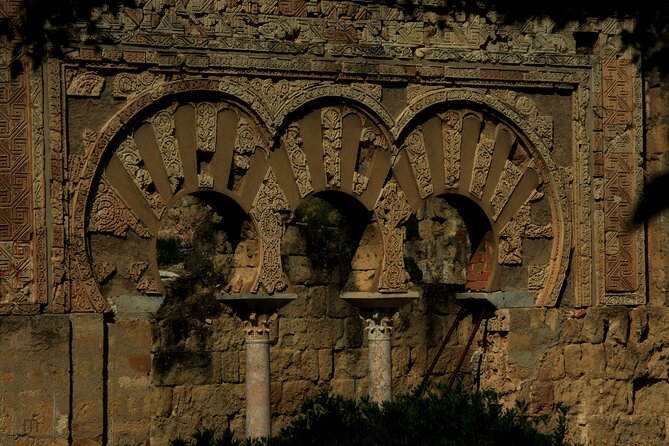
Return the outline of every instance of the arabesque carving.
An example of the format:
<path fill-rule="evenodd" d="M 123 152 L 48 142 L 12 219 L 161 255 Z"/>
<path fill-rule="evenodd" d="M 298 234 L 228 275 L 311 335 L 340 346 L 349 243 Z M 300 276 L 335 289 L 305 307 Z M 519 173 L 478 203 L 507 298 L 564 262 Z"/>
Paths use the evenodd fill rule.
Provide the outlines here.
<path fill-rule="evenodd" d="M 179 151 L 179 143 L 175 136 L 175 127 L 174 118 L 171 110 L 162 110 L 152 117 L 151 121 L 163 162 L 166 168 L 172 192 L 175 193 L 179 188 L 183 181 L 183 174 L 181 161 Z"/>
<path fill-rule="evenodd" d="M 374 208 L 374 212 L 381 230 L 383 241 L 383 258 L 378 290 L 406 290 L 409 285 L 409 276 L 404 267 L 404 242 L 406 229 L 403 225 L 411 215 L 411 208 L 402 190 L 395 180 L 390 180 L 383 189 Z"/>
<path fill-rule="evenodd" d="M 507 159 L 499 181 L 497 184 L 491 200 L 491 204 L 493 208 L 493 220 L 496 221 L 507 203 L 509 198 L 522 178 L 523 170 L 513 162 Z"/>
<path fill-rule="evenodd" d="M 311 182 L 311 176 L 308 165 L 306 155 L 302 149 L 303 140 L 300 137 L 300 129 L 298 123 L 291 123 L 288 127 L 282 138 L 283 145 L 288 155 L 299 192 L 302 198 L 314 191 Z"/>
<path fill-rule="evenodd" d="M 261 287 L 269 294 L 284 290 L 287 286 L 281 263 L 281 243 L 285 230 L 285 223 L 290 214 L 290 208 L 285 196 L 278 184 L 273 171 L 269 169 L 254 201 L 249 213 L 252 217 L 260 235 L 262 249 L 261 254 L 260 271 L 251 290 L 258 291 Z"/>
<path fill-rule="evenodd" d="M 429 164 L 428 165 L 427 154 L 421 128 L 417 128 L 408 135 L 403 147 L 406 151 L 409 157 L 410 162 L 418 187 L 421 198 L 425 198 L 433 193 L 433 187 Z"/>
<path fill-rule="evenodd" d="M 341 111 L 336 108 L 326 108 L 321 111 L 322 129 L 323 159 L 324 163 L 326 183 L 329 187 L 341 187 L 340 157 L 339 153 L 342 147 L 342 120 Z"/>
<path fill-rule="evenodd" d="M 115 76 L 113 83 L 113 96 L 117 98 L 129 98 L 146 91 L 165 81 L 165 75 L 157 75 L 147 72 L 137 74 L 133 73 L 121 73 Z"/>
<path fill-rule="evenodd" d="M 104 84 L 104 78 L 92 72 L 83 72 L 75 75 L 68 87 L 67 91 L 67 95 L 71 96 L 86 97 L 100 97 Z"/>
<path fill-rule="evenodd" d="M 492 156 L 496 141 L 484 135 L 481 135 L 479 143 L 477 146 L 474 162 L 474 166 L 470 188 L 470 192 L 480 200 L 482 197 L 483 189 L 485 185 L 492 160 Z"/>
<path fill-rule="evenodd" d="M 440 115 L 442 122 L 442 135 L 443 141 L 445 186 L 448 188 L 457 188 L 459 184 L 460 170 L 461 147 L 462 115 L 459 111 L 451 110 Z"/>
<path fill-rule="evenodd" d="M 206 102 L 202 102 L 195 105 L 196 115 L 196 124 L 197 150 L 211 153 L 216 151 L 216 109 L 213 104 Z"/>

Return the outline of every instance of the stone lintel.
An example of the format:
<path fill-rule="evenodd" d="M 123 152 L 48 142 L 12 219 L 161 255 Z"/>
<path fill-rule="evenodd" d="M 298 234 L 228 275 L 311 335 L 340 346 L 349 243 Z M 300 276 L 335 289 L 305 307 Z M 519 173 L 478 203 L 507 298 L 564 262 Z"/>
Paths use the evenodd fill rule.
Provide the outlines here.
<path fill-rule="evenodd" d="M 535 301 L 537 293 L 532 291 L 497 291 L 495 292 L 473 292 L 457 293 L 456 299 L 463 303 L 473 303 L 479 301 L 484 301 L 498 309 L 507 308 L 532 308 L 536 306 Z"/>

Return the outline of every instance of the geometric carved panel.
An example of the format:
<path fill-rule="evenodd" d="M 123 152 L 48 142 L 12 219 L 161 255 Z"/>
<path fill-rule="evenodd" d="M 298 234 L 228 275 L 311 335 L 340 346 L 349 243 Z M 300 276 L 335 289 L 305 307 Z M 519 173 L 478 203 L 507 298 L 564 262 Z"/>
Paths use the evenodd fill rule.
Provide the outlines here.
<path fill-rule="evenodd" d="M 0 83 L 0 241 L 27 241 L 31 239 L 31 181 L 30 181 L 28 124 L 30 116 L 28 103 L 29 99 L 27 91 L 27 76 L 23 75 L 14 80 Z"/>

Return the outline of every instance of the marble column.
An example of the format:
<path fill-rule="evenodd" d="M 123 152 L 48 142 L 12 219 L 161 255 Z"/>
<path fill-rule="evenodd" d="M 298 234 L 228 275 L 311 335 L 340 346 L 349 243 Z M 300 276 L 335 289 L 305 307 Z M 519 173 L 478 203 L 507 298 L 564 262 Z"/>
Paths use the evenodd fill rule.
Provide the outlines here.
<path fill-rule="evenodd" d="M 269 353 L 270 339 L 269 335 L 270 331 L 269 324 L 277 317 L 276 313 L 269 315 L 259 315 L 252 313 L 244 323 L 246 350 L 246 434 L 247 438 L 269 437 L 271 433 L 270 386 L 270 357 Z"/>
<path fill-rule="evenodd" d="M 392 371 L 391 348 L 391 341 L 392 323 L 397 315 L 397 313 L 392 317 L 384 316 L 378 313 L 374 313 L 372 317 L 365 319 L 367 325 L 366 330 L 368 337 L 369 365 L 369 372 L 368 376 L 369 384 L 369 395 L 371 400 L 378 403 L 392 400 Z"/>

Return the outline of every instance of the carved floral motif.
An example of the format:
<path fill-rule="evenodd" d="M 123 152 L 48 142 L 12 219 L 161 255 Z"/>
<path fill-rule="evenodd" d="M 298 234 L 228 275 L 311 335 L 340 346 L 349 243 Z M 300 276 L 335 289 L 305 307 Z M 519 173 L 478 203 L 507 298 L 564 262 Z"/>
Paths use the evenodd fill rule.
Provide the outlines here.
<path fill-rule="evenodd" d="M 342 118 L 340 110 L 336 108 L 326 108 L 321 111 L 322 125 L 322 135 L 323 153 L 326 183 L 330 187 L 341 187 L 340 157 L 339 153 L 342 147 Z"/>
<path fill-rule="evenodd" d="M 448 188 L 457 188 L 459 183 L 460 169 L 460 158 L 462 122 L 462 116 L 460 112 L 452 110 L 440 115 L 442 122 L 442 136 L 443 142 L 445 185 Z"/>
<path fill-rule="evenodd" d="M 427 154 L 421 128 L 419 127 L 409 134 L 404 144 L 404 148 L 408 155 L 415 178 L 417 182 L 419 191 L 421 198 L 425 198 L 433 193 L 433 188 L 430 170 L 427 158 Z"/>
<path fill-rule="evenodd" d="M 283 273 L 281 261 L 281 242 L 285 229 L 285 222 L 290 212 L 290 208 L 285 196 L 278 184 L 274 173 L 269 169 L 252 206 L 250 213 L 259 232 L 262 248 L 261 253 L 262 257 L 260 271 L 252 289 L 255 292 L 262 286 L 266 292 L 271 294 L 286 288 L 287 283 Z"/>
<path fill-rule="evenodd" d="M 175 136 L 175 127 L 174 118 L 170 110 L 163 110 L 154 115 L 151 120 L 163 162 L 166 168 L 172 192 L 175 193 L 183 182 L 183 174 L 179 150 L 179 146 L 178 141 Z"/>
<path fill-rule="evenodd" d="M 291 123 L 288 127 L 282 139 L 283 145 L 288 155 L 301 198 L 314 191 L 311 182 L 311 176 L 307 162 L 307 158 L 302 148 L 303 141 L 300 137 L 300 131 L 298 123 Z"/>
<path fill-rule="evenodd" d="M 200 102 L 195 106 L 196 116 L 196 124 L 197 150 L 205 152 L 215 152 L 216 136 L 216 109 L 213 104 L 206 102 Z"/>
<path fill-rule="evenodd" d="M 482 198 L 483 189 L 485 185 L 488 173 L 492 160 L 492 156 L 495 144 L 495 140 L 489 138 L 482 134 L 477 148 L 474 161 L 474 168 L 470 188 L 470 192 L 475 196 L 480 199 Z"/>
<path fill-rule="evenodd" d="M 404 267 L 404 242 L 406 229 L 403 225 L 411 215 L 411 209 L 405 195 L 396 182 L 392 179 L 383 189 L 374 208 L 374 212 L 382 232 L 384 253 L 378 290 L 405 290 L 409 284 L 409 276 Z"/>

